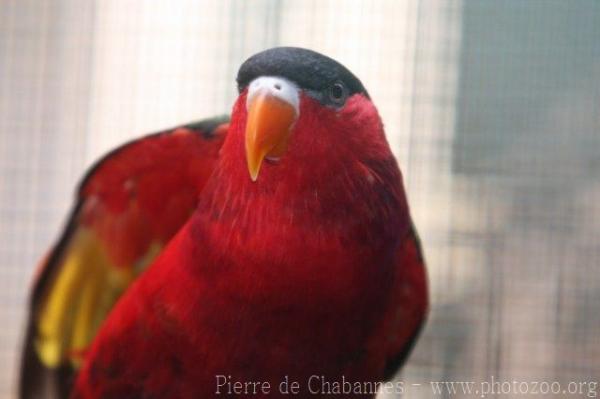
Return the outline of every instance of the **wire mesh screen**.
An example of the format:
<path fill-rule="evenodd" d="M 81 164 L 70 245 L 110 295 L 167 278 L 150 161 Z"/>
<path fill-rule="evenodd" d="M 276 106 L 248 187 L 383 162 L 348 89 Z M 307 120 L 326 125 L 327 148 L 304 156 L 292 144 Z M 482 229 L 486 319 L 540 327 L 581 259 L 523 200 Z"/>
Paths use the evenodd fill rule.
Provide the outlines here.
<path fill-rule="evenodd" d="M 29 287 L 35 265 L 58 234 L 71 201 L 74 186 L 87 166 L 108 149 L 140 134 L 229 111 L 236 96 L 234 78 L 240 62 L 257 51 L 279 44 L 309 47 L 338 59 L 362 79 L 381 113 L 390 143 L 402 168 L 415 222 L 421 235 L 428 264 L 432 306 L 427 326 L 402 376 L 405 397 L 472 397 L 488 383 L 509 381 L 557 383 L 575 397 L 594 397 L 600 370 L 600 182 L 600 3 L 592 1 L 507 1 L 503 2 L 365 1 L 153 1 L 3 0 L 0 4 L 0 302 L 0 397 L 14 397 L 18 356 Z M 431 382 L 472 382 L 473 393 L 460 386 L 435 385 Z M 502 396 L 519 397 L 532 393 L 533 385 L 525 393 L 513 386 Z M 572 382 L 583 388 L 571 393 Z"/>

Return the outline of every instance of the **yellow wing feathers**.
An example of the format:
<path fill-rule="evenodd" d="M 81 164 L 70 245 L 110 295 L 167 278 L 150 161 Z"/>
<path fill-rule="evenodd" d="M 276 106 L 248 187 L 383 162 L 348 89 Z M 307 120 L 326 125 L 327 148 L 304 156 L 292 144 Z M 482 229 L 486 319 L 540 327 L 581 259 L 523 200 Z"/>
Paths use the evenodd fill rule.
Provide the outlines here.
<path fill-rule="evenodd" d="M 61 267 L 57 268 L 57 274 L 45 293 L 45 297 L 35 319 L 37 334 L 35 340 L 35 348 L 42 362 L 46 367 L 55 368 L 68 362 L 74 367 L 78 367 L 81 360 L 81 355 L 92 341 L 98 328 L 116 301 L 142 268 L 138 264 L 130 267 L 115 267 L 110 261 L 101 243 L 91 230 L 81 226 L 74 234 L 72 239 L 64 254 Z M 151 261 L 158 251 L 154 245 L 152 249 L 143 259 L 144 267 Z"/>

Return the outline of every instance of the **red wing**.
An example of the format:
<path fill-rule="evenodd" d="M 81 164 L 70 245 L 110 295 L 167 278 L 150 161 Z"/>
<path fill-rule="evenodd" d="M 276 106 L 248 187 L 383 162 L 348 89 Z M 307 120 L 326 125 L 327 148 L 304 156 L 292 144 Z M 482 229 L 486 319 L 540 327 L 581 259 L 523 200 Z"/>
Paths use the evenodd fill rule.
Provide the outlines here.
<path fill-rule="evenodd" d="M 418 338 L 426 318 L 428 307 L 428 295 L 426 269 L 418 236 L 412 223 L 398 249 L 396 265 L 396 273 L 389 303 L 384 322 L 374 336 L 375 344 L 384 355 L 385 368 L 384 377 L 386 381 L 392 379 L 394 375 L 403 365 L 407 359 Z"/>
<path fill-rule="evenodd" d="M 118 298 L 153 259 L 186 221 L 195 208 L 199 194 L 214 168 L 228 125 L 228 118 L 221 117 L 184 126 L 147 136 L 124 145 L 105 156 L 87 174 L 79 188 L 76 205 L 60 240 L 43 261 L 34 285 L 21 373 L 20 398 L 46 398 L 67 397 L 72 379 L 86 349 L 93 339 L 98 328 Z"/>

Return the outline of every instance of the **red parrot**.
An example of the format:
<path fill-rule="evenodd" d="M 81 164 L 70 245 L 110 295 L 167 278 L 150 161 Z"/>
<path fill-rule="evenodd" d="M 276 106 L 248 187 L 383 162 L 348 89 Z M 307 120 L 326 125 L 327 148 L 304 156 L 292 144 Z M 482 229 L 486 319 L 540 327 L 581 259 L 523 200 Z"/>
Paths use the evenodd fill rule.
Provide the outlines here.
<path fill-rule="evenodd" d="M 331 384 L 344 381 L 341 397 L 373 397 L 378 383 L 389 380 L 404 363 L 424 323 L 428 306 L 426 271 L 417 234 L 411 220 L 401 174 L 387 142 L 378 112 L 361 82 L 339 62 L 313 51 L 289 46 L 259 52 L 241 64 L 237 78 L 239 94 L 228 122 L 222 118 L 189 125 L 132 141 L 106 156 L 88 174 L 80 186 L 77 203 L 61 239 L 46 258 L 34 287 L 20 382 L 21 397 L 122 398 L 204 398 L 218 396 L 290 396 L 281 391 L 284 381 L 299 383 L 296 397 L 317 397 L 331 395 Z"/>

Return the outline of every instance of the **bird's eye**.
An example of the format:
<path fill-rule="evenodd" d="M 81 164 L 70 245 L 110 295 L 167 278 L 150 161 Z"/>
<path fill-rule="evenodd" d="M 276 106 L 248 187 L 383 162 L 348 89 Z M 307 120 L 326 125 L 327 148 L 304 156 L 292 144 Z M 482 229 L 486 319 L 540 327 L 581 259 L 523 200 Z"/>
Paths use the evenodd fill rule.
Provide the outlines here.
<path fill-rule="evenodd" d="M 347 91 L 344 85 L 339 82 L 335 82 L 329 89 L 329 98 L 334 104 L 338 105 L 342 105 L 345 103 L 347 96 Z"/>

